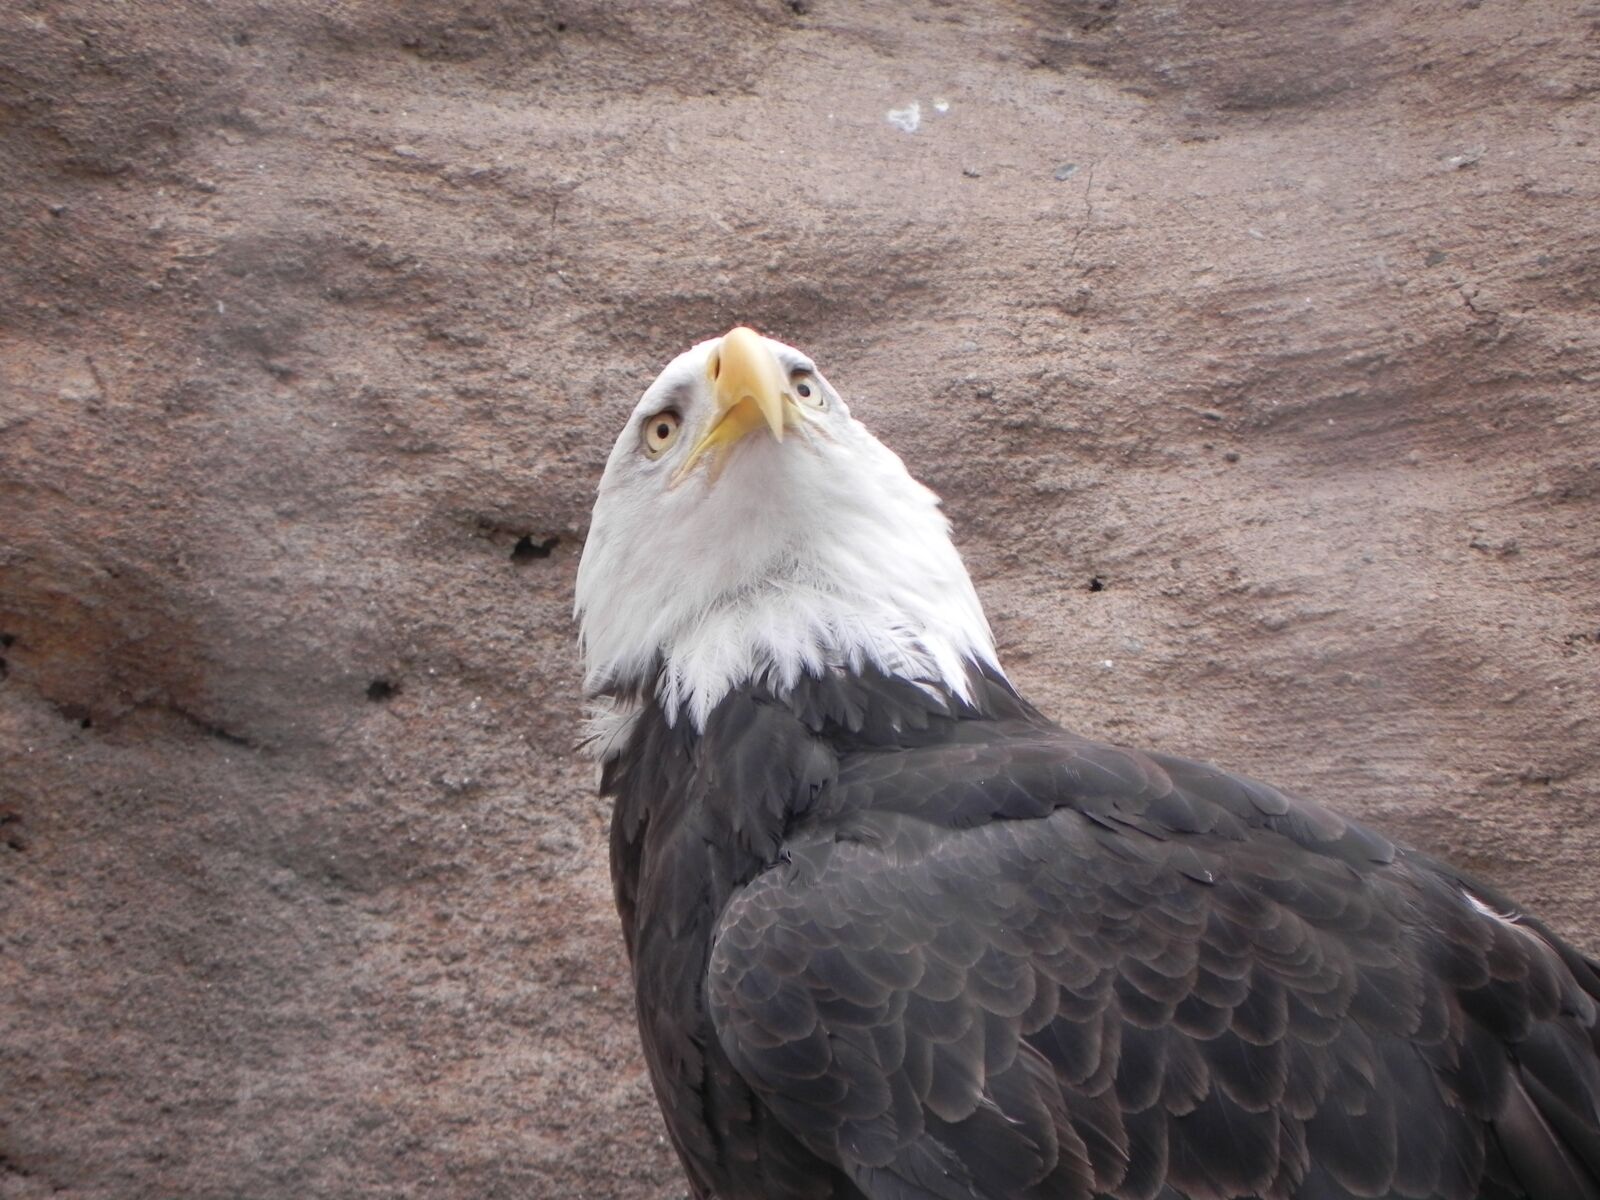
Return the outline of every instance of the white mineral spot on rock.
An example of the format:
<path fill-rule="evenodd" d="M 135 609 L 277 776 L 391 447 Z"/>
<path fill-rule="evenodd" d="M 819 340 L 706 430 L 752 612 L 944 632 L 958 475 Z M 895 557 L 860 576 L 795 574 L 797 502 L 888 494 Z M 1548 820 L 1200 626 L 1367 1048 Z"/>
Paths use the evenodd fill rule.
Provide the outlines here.
<path fill-rule="evenodd" d="M 915 133 L 920 128 L 921 120 L 921 107 L 919 101 L 913 100 L 903 107 L 890 109 L 886 114 L 886 120 L 897 128 L 907 133 Z"/>
<path fill-rule="evenodd" d="M 1457 170 L 1472 166 L 1480 161 L 1486 150 L 1485 145 L 1476 145 L 1459 153 L 1443 156 L 1443 162 L 1449 169 Z"/>
<path fill-rule="evenodd" d="M 937 113 L 941 115 L 947 114 L 951 106 L 949 100 L 942 98 L 937 98 L 932 101 L 932 106 Z"/>

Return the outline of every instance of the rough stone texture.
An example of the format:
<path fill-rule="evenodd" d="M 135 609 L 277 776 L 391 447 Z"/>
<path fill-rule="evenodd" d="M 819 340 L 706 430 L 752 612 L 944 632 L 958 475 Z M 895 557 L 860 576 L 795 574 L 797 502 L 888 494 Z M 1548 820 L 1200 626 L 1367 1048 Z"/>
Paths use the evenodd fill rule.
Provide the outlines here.
<path fill-rule="evenodd" d="M 928 4 L 703 0 L 12 1 L 0 21 L 0 1196 L 676 1197 L 683 1192 L 642 1073 L 604 863 L 606 814 L 574 749 L 580 704 L 568 607 L 594 482 L 622 416 L 662 362 L 693 341 L 746 321 L 811 350 L 865 419 L 944 495 L 1017 681 L 1042 706 L 1085 732 L 1212 757 L 1352 810 L 1498 881 L 1591 950 L 1600 949 L 1600 720 L 1600 6 L 1589 0 L 1393 0 L 1257 2 Z M 889 120 L 917 102 L 915 133 Z"/>

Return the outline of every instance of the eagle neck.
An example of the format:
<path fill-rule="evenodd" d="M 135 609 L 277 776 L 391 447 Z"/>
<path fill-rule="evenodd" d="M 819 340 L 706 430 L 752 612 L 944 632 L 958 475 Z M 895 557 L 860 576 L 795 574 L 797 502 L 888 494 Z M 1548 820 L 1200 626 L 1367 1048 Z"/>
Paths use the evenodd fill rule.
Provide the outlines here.
<path fill-rule="evenodd" d="M 944 740 L 954 726 L 968 720 L 1001 717 L 1043 721 L 995 667 L 969 659 L 958 687 L 890 674 L 872 667 L 807 674 L 785 689 L 767 682 L 747 683 L 728 693 L 701 725 L 682 719 L 649 693 L 642 694 L 614 753 L 603 760 L 601 792 L 614 798 L 611 865 L 631 949 L 635 910 L 657 902 L 679 922 L 714 919 L 733 890 L 780 860 L 784 839 L 836 780 L 842 757 Z"/>
<path fill-rule="evenodd" d="M 837 757 L 825 739 L 790 706 L 763 686 L 751 685 L 733 690 L 714 710 L 702 728 L 672 716 L 656 698 L 643 699 L 619 753 L 603 765 L 602 792 L 613 796 L 612 867 L 621 905 L 624 886 L 636 890 L 640 906 L 658 901 L 677 914 L 716 914 L 731 891 L 777 860 L 785 831 L 836 775 Z"/>

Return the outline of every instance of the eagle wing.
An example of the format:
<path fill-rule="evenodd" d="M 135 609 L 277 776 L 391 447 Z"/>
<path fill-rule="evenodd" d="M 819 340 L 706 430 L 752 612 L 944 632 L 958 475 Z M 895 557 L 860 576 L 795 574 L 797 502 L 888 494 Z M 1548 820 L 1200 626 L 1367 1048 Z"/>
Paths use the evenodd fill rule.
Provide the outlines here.
<path fill-rule="evenodd" d="M 871 1200 L 1004 1200 L 1415 1197 L 1600 1198 L 1600 1073 L 1596 1061 L 1599 984 L 1593 965 L 1493 893 L 1322 808 L 1204 765 L 1094 744 L 1053 730 L 989 728 L 947 743 L 845 758 L 835 785 L 785 844 L 782 862 L 733 894 L 716 930 L 705 993 L 722 1049 L 762 1102 L 810 1151 L 839 1166 Z"/>

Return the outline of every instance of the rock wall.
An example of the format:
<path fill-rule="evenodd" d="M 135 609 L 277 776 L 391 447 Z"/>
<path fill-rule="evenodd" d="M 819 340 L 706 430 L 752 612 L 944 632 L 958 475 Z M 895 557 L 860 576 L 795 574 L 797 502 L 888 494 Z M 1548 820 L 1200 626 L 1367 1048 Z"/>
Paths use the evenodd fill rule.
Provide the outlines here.
<path fill-rule="evenodd" d="M 1043 707 L 1084 732 L 1214 758 L 1350 810 L 1499 882 L 1591 951 L 1600 949 L 1600 399 L 1600 9 L 1585 0 L 1179 2 L 848 3 L 844 0 L 15 1 L 0 14 L 0 1175 L 4 1197 L 679 1197 L 683 1190 L 642 1071 L 604 861 L 607 812 L 575 747 L 580 709 L 569 602 L 595 480 L 622 417 L 661 364 L 689 343 L 745 321 L 809 349 L 867 422 L 944 496 L 1015 679 Z"/>

